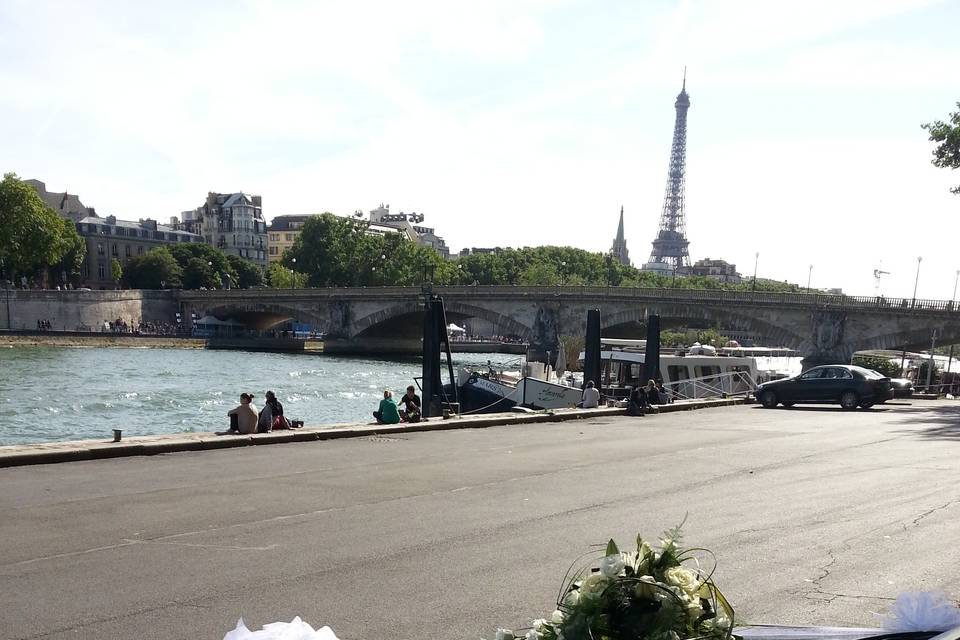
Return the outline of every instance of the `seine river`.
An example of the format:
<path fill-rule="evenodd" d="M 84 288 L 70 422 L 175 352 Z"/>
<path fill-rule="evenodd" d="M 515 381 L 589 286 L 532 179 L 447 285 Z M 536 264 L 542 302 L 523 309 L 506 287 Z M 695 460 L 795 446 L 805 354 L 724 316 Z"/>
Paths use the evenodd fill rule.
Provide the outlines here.
<path fill-rule="evenodd" d="M 314 355 L 147 348 L 104 348 L 0 347 L 0 445 L 84 439 L 109 439 L 113 428 L 122 428 L 126 436 L 222 430 L 228 425 L 226 411 L 236 406 L 240 392 L 247 391 L 256 395 L 255 405 L 260 409 L 266 389 L 275 391 L 290 419 L 302 419 L 308 427 L 339 423 L 370 422 L 384 389 L 393 389 L 396 399 L 422 370 L 418 358 L 395 360 Z M 498 354 L 454 354 L 455 363 L 517 362 L 518 356 Z"/>

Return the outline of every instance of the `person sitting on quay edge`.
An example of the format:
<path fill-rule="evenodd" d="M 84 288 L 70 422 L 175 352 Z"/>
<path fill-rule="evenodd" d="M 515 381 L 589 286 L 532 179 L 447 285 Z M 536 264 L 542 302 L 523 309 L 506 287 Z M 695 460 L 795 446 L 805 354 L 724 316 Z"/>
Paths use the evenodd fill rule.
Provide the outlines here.
<path fill-rule="evenodd" d="M 376 420 L 378 424 L 397 424 L 401 421 L 397 406 L 392 399 L 392 392 L 386 389 L 383 394 L 383 398 L 380 402 L 378 410 L 373 412 L 373 416 Z"/>
<path fill-rule="evenodd" d="M 406 393 L 400 398 L 400 404 L 403 408 L 399 412 L 402 421 L 406 422 L 415 423 L 421 421 L 421 398 L 415 392 L 415 386 L 409 385 L 406 390 Z"/>
<path fill-rule="evenodd" d="M 648 400 L 645 388 L 639 385 L 634 386 L 629 397 L 627 412 L 628 416 L 643 416 L 651 406 Z"/>
<path fill-rule="evenodd" d="M 660 404 L 660 394 L 657 388 L 656 381 L 650 378 L 644 390 L 647 396 L 647 399 L 650 405 Z"/>
<path fill-rule="evenodd" d="M 658 380 L 656 384 L 659 400 L 659 404 L 668 404 L 673 402 L 673 398 L 671 392 L 665 388 L 662 380 Z"/>
<path fill-rule="evenodd" d="M 284 417 L 283 406 L 276 397 L 273 391 L 267 391 L 265 395 L 265 401 L 264 408 L 260 411 L 257 429 L 261 433 L 292 428 L 290 422 Z"/>
<path fill-rule="evenodd" d="M 226 413 L 231 417 L 231 426 L 228 433 L 251 434 L 257 432 L 258 416 L 257 408 L 252 403 L 254 396 L 248 393 L 242 393 L 240 396 L 240 405 Z M 234 425 L 233 416 L 236 416 L 236 425 Z"/>
<path fill-rule="evenodd" d="M 599 406 L 600 398 L 600 393 L 598 389 L 596 389 L 594 381 L 591 380 L 587 382 L 583 391 L 582 400 L 580 404 L 582 408 L 586 409 L 591 408 L 596 408 Z"/>

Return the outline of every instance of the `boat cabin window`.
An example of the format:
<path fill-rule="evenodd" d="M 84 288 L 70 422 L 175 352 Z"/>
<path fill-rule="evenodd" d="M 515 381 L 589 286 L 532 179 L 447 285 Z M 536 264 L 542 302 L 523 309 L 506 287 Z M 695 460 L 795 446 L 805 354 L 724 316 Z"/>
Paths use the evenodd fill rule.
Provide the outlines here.
<path fill-rule="evenodd" d="M 720 374 L 720 366 L 695 366 L 695 377 L 704 377 L 715 376 Z"/>
<path fill-rule="evenodd" d="M 668 374 L 670 382 L 675 382 L 688 379 L 690 378 L 688 366 L 686 365 L 668 365 Z"/>

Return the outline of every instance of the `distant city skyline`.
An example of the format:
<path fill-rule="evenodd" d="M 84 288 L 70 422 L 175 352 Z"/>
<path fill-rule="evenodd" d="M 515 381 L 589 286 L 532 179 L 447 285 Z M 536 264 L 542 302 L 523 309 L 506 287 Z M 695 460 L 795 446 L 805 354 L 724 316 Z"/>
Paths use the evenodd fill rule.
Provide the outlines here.
<path fill-rule="evenodd" d="M 758 276 L 865 295 L 874 293 L 873 270 L 883 265 L 882 294 L 912 296 L 918 256 L 922 258 L 917 297 L 950 299 L 960 261 L 952 245 L 960 230 L 960 197 L 948 193 L 957 175 L 930 165 L 932 146 L 920 124 L 945 117 L 960 98 L 960 47 L 953 33 L 960 20 L 960 3 L 930 0 L 813 0 L 801 3 L 679 1 L 670 3 L 492 2 L 477 6 L 436 1 L 403 3 L 168 3 L 162 8 L 101 0 L 80 5 L 9 0 L 0 7 L 0 156 L 0 170 L 44 181 L 51 191 L 70 191 L 102 215 L 167 221 L 214 191 L 262 194 L 264 217 L 328 210 L 345 216 L 389 201 L 392 211 L 420 211 L 452 248 L 557 244 L 606 253 L 623 204 L 625 236 L 636 267 L 648 253 L 659 222 L 673 123 L 673 103 L 687 65 L 690 101 L 687 148 L 686 214 L 691 260 L 724 258 L 750 278 L 757 252 Z"/>

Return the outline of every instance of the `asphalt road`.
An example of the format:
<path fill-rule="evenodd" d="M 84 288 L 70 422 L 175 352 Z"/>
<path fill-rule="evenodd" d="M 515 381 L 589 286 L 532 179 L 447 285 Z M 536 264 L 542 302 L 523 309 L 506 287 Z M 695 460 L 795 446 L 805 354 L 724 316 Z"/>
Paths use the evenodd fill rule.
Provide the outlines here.
<path fill-rule="evenodd" d="M 0 471 L 0 638 L 220 639 L 240 616 L 255 626 L 300 615 L 315 625 L 330 624 L 342 640 L 469 639 L 492 636 L 497 626 L 520 627 L 552 610 L 562 576 L 573 558 L 611 536 L 629 543 L 639 532 L 650 538 L 686 517 L 687 543 L 712 548 L 720 562 L 715 578 L 743 622 L 877 626 L 878 616 L 901 590 L 939 588 L 960 596 L 960 402 L 920 402 L 848 413 L 832 408 L 765 409 L 747 406 L 634 418 L 604 418 L 575 422 L 426 433 L 4 469 Z"/>

